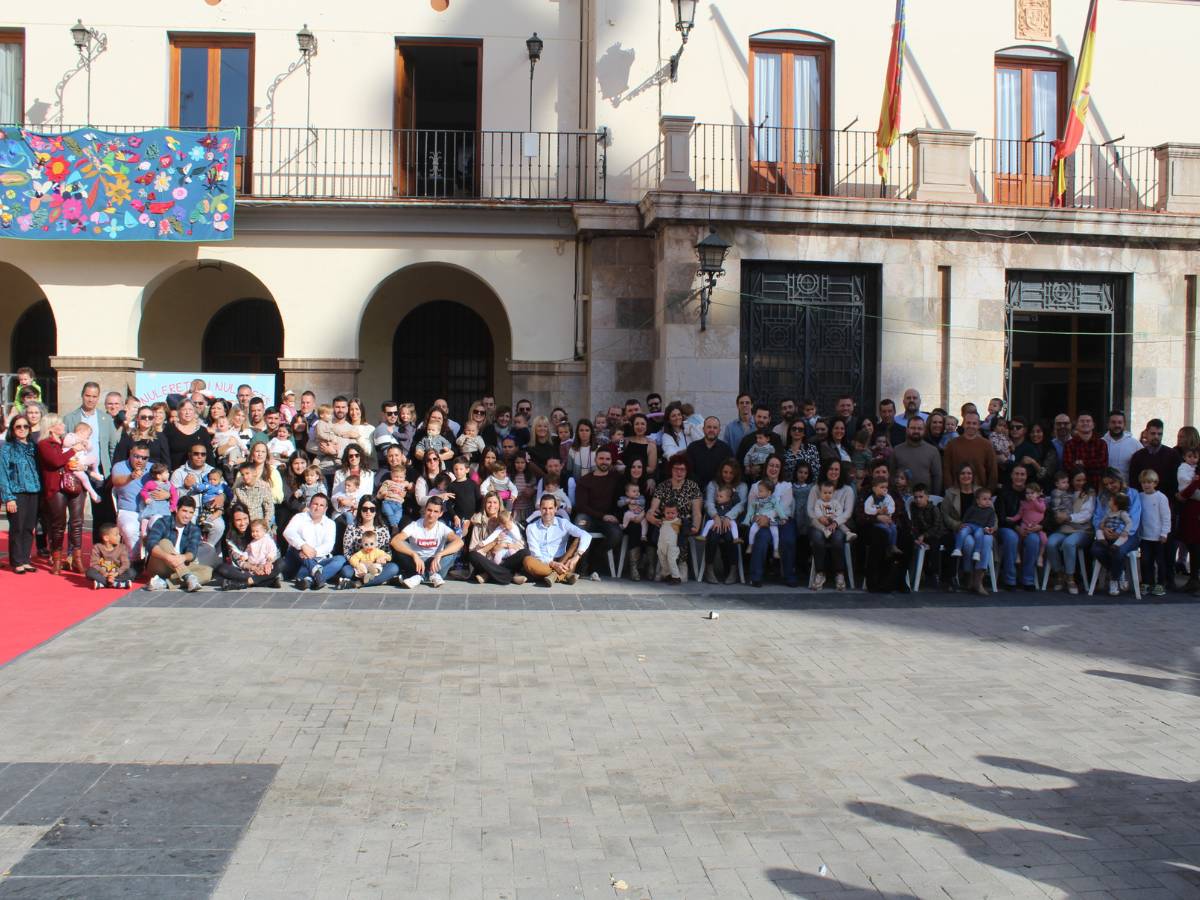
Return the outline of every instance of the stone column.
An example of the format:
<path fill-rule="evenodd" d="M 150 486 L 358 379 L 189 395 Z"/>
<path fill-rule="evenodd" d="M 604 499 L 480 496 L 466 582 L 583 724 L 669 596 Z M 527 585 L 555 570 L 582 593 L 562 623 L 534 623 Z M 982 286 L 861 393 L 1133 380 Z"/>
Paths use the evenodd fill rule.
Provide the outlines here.
<path fill-rule="evenodd" d="M 362 360 L 341 358 L 279 358 L 279 366 L 283 376 L 284 387 L 296 391 L 298 397 L 304 390 L 312 390 L 316 395 L 319 403 L 329 402 L 334 396 L 341 395 L 349 397 L 357 395 L 357 377 L 363 366 Z"/>
<path fill-rule="evenodd" d="M 694 117 L 680 116 L 661 116 L 660 121 L 660 130 L 663 140 L 663 162 L 664 168 L 662 180 L 659 185 L 659 190 L 685 192 L 696 191 L 696 184 L 691 174 L 691 134 L 695 121 Z"/>
<path fill-rule="evenodd" d="M 1200 214 L 1200 144 L 1165 143 L 1154 147 L 1158 168 L 1158 195 L 1156 210 L 1194 214 Z"/>
<path fill-rule="evenodd" d="M 976 203 L 978 199 L 974 186 L 971 162 L 971 149 L 975 136 L 974 132 L 964 131 L 925 129 L 914 129 L 908 136 L 912 153 L 913 179 L 912 200 L 938 202 Z"/>
<path fill-rule="evenodd" d="M 123 396 L 134 393 L 136 371 L 143 369 L 143 359 L 134 357 L 109 357 L 55 356 L 50 358 L 50 364 L 57 372 L 58 402 L 61 412 L 67 412 L 79 405 L 79 398 L 85 382 L 94 381 L 100 384 L 102 396 L 109 391 L 119 391 Z"/>

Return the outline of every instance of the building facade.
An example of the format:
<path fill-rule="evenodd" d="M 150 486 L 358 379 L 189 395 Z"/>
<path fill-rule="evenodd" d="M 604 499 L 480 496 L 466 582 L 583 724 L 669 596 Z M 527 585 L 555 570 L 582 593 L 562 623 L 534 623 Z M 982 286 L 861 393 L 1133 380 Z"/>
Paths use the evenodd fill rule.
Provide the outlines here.
<path fill-rule="evenodd" d="M 653 389 L 723 414 L 740 388 L 767 399 L 853 395 L 866 406 L 915 384 L 931 406 L 1007 397 L 1013 409 L 1039 416 L 1116 406 L 1176 423 L 1194 420 L 1196 282 L 1200 258 L 1200 131 L 1170 90 L 1200 75 L 1190 44 L 1200 25 L 1200 3 L 1101 0 L 1087 134 L 1069 166 L 1064 207 L 1052 207 L 1051 155 L 1065 121 L 1088 0 L 1008 0 L 968 5 L 942 0 L 908 4 L 901 133 L 881 172 L 874 138 L 893 23 L 893 3 L 874 0 L 827 4 L 700 2 L 683 53 L 673 0 L 412 0 L 335 5 L 295 0 L 282 24 L 278 9 L 238 0 L 197 0 L 163 5 L 134 0 L 92 22 L 85 6 L 38 13 L 38 21 L 0 21 L 0 119 L 52 131 L 86 123 L 102 128 L 239 126 L 235 240 L 208 244 L 69 244 L 0 239 L 0 371 L 26 364 L 54 373 L 66 407 L 84 379 L 124 389 L 139 369 L 274 372 L 289 387 L 358 394 L 372 407 L 391 396 L 421 402 L 448 395 L 455 412 L 483 391 L 583 413 Z M 695 243 L 713 229 L 731 246 L 702 331 Z M 79 17 L 92 30 L 85 67 L 68 30 Z M 313 53 L 300 53 L 297 31 L 312 33 Z M 535 32 L 543 45 L 535 66 L 527 42 Z"/>

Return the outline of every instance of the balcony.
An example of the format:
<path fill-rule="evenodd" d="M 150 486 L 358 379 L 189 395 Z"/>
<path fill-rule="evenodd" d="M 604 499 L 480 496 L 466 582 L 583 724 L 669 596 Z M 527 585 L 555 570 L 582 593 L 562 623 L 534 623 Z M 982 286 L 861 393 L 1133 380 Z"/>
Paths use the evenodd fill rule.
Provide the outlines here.
<path fill-rule="evenodd" d="M 1010 141 L 979 137 L 970 132 L 917 129 L 895 142 L 881 176 L 874 131 L 827 131 L 702 123 L 683 117 L 663 117 L 663 167 L 659 180 L 660 190 L 691 190 L 721 193 L 956 202 L 1003 206 L 1048 207 L 1053 206 L 1053 144 L 1045 141 Z M 1200 212 L 1200 200 L 1193 185 L 1200 176 L 1200 150 L 1189 145 L 1165 144 L 1155 147 L 1109 144 L 1082 144 L 1066 164 L 1065 208 L 1096 210 Z"/>
<path fill-rule="evenodd" d="M 237 163 L 236 181 L 240 198 L 377 202 L 395 200 L 458 201 L 603 201 L 606 197 L 606 151 L 601 134 L 586 132 L 456 131 L 440 130 L 346 129 L 292 127 L 254 127 L 242 130 Z M 26 129 L 40 133 L 68 132 L 87 127 L 100 132 L 126 133 L 146 130 L 145 126 L 26 125 Z"/>

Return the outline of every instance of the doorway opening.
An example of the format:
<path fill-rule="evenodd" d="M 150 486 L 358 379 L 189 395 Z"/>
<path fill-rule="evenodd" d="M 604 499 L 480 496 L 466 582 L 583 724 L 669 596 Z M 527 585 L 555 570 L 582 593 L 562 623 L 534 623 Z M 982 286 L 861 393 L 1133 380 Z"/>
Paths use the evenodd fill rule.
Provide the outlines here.
<path fill-rule="evenodd" d="M 421 304 L 405 317 L 396 329 L 393 341 L 393 397 L 410 399 L 417 405 L 418 415 L 423 415 L 435 399 L 444 398 L 449 405 L 451 417 L 461 421 L 470 404 L 493 392 L 494 343 L 490 330 L 478 313 L 463 304 L 445 299 Z"/>
<path fill-rule="evenodd" d="M 13 372 L 20 367 L 31 367 L 36 374 L 36 378 L 42 389 L 43 404 L 49 409 L 53 410 L 58 408 L 56 371 L 50 366 L 50 360 L 57 352 L 57 333 L 56 322 L 49 301 L 42 299 L 30 306 L 20 317 L 13 330 L 11 338 L 11 358 Z M 16 397 L 10 397 L 5 400 L 11 402 Z"/>
<path fill-rule="evenodd" d="M 397 53 L 394 108 L 395 146 L 394 189 L 397 196 L 426 197 L 477 196 L 481 103 L 481 65 L 482 43 L 474 41 L 427 42 L 397 42 Z"/>
<path fill-rule="evenodd" d="M 276 396 L 282 389 L 282 378 L 278 362 L 283 353 L 283 325 L 274 301 L 254 298 L 235 300 L 222 308 L 210 320 L 202 341 L 202 371 L 217 373 L 274 374 L 276 379 Z"/>

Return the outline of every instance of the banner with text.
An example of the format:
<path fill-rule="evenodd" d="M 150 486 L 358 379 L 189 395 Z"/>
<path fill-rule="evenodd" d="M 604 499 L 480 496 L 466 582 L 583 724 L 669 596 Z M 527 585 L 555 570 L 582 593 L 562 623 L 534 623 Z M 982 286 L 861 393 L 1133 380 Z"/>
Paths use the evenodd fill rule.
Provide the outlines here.
<path fill-rule="evenodd" d="M 275 375 L 269 374 L 140 371 L 136 373 L 135 392 L 141 404 L 150 404 L 166 400 L 169 395 L 190 395 L 192 381 L 199 378 L 207 384 L 204 393 L 211 397 L 218 397 L 231 400 L 235 399 L 238 386 L 244 384 L 249 385 L 255 396 L 262 397 L 267 406 L 275 404 Z"/>

